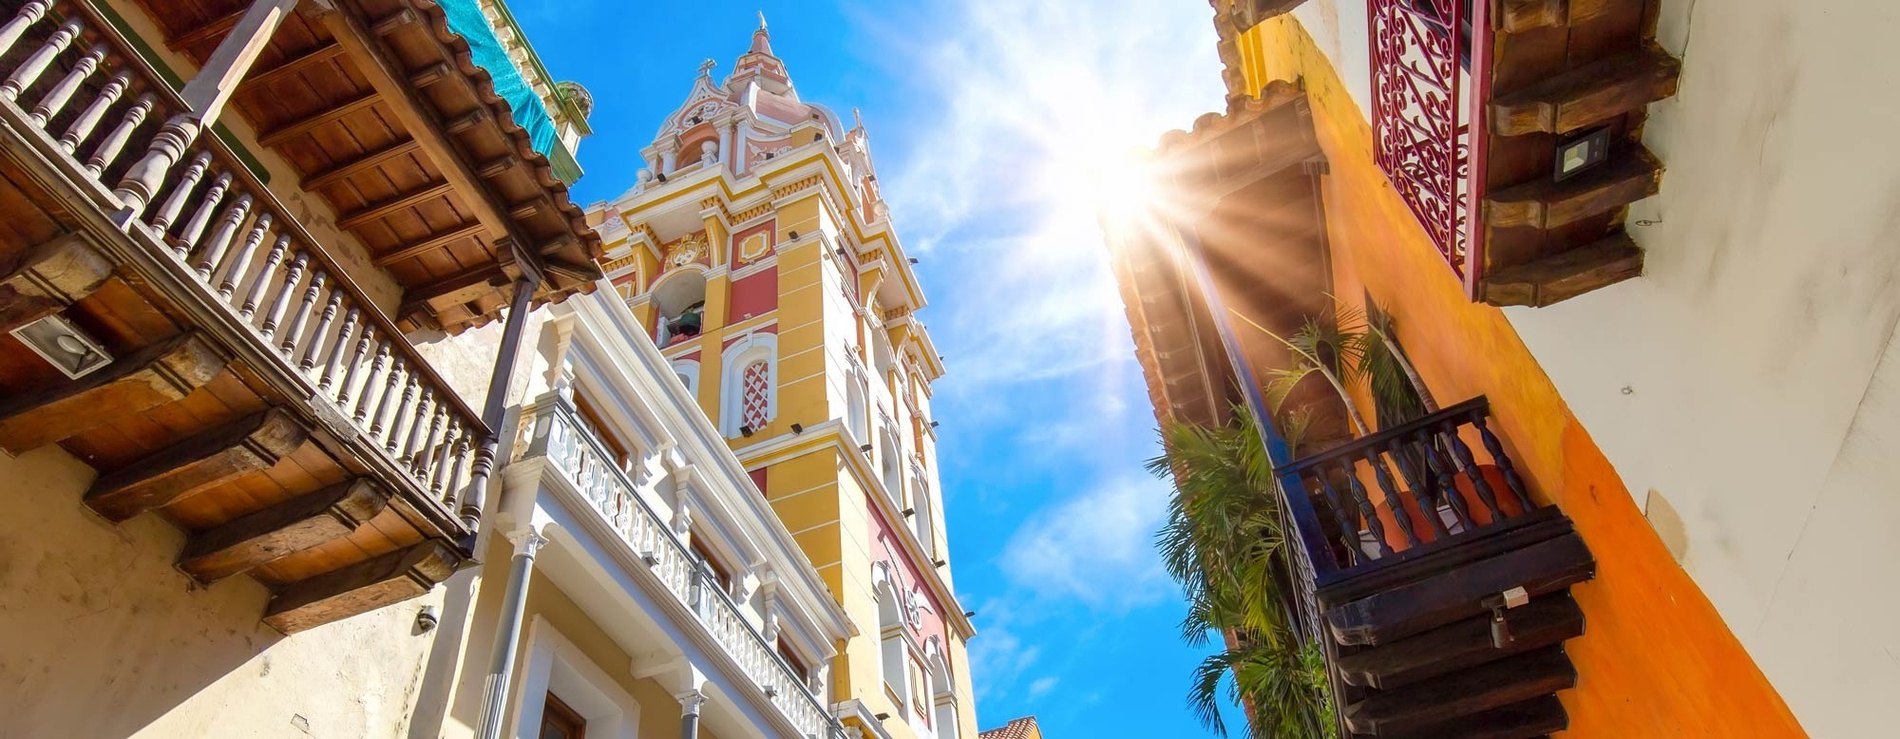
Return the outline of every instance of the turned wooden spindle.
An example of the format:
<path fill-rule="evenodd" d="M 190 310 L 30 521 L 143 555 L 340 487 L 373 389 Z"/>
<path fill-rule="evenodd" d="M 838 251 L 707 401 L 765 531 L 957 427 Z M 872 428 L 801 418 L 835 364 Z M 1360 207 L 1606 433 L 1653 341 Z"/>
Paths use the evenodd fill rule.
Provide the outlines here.
<path fill-rule="evenodd" d="M 1478 414 L 1472 421 L 1479 433 L 1483 444 L 1504 478 L 1509 492 L 1519 505 L 1521 511 L 1529 511 L 1532 507 L 1528 493 L 1511 457 L 1507 454 L 1499 438 L 1489 429 L 1486 417 Z M 1482 496 L 1491 491 L 1491 487 L 1471 460 L 1469 450 L 1463 450 L 1458 453 L 1472 469 L 1473 482 Z M 1461 441 L 1458 445 L 1462 450 L 1463 445 Z M 1494 501 L 1487 499 L 1488 505 Z"/>
<path fill-rule="evenodd" d="M 406 440 L 400 445 L 391 444 L 391 451 L 397 453 L 398 461 L 407 461 L 416 451 L 422 439 L 422 434 L 433 411 L 434 393 L 428 389 L 423 389 L 415 407 L 410 416 L 413 420 L 409 424 Z M 416 384 L 413 377 L 412 385 Z"/>
<path fill-rule="evenodd" d="M 119 99 L 130 84 L 130 75 L 122 71 L 113 76 L 94 99 L 72 122 L 62 134 L 59 140 L 60 147 L 69 155 L 75 153 L 82 142 L 89 137 L 107 112 Z"/>
<path fill-rule="evenodd" d="M 1425 518 L 1436 535 L 1435 541 L 1442 541 L 1449 533 L 1448 528 L 1438 514 L 1436 504 L 1432 499 L 1430 487 L 1432 483 L 1421 474 L 1413 463 L 1413 458 L 1407 453 L 1409 445 L 1402 439 L 1394 439 L 1387 444 L 1386 449 L 1390 457 L 1397 461 L 1401 477 L 1421 514 Z M 1372 453 L 1376 457 L 1377 453 L 1376 448 Z"/>
<path fill-rule="evenodd" d="M 1386 538 L 1384 525 L 1358 476 L 1356 466 L 1350 458 L 1340 458 L 1340 468 L 1348 482 L 1348 489 L 1378 543 L 1378 550 L 1383 557 L 1393 552 Z M 1406 530 L 1409 538 L 1409 522 L 1399 518 L 1401 528 Z"/>
<path fill-rule="evenodd" d="M 155 103 L 155 97 L 149 93 L 139 97 L 127 111 L 117 126 L 105 137 L 87 160 L 85 168 L 90 177 L 99 178 L 107 168 L 116 163 L 132 135 L 147 117 Z"/>
<path fill-rule="evenodd" d="M 391 363 L 384 385 L 383 391 L 371 416 L 370 436 L 374 439 L 383 438 L 389 411 L 392 405 L 391 401 L 397 396 L 406 368 L 403 358 L 397 357 Z"/>
<path fill-rule="evenodd" d="M 320 269 L 314 271 L 296 311 L 287 326 L 287 330 L 281 332 L 280 350 L 287 360 L 293 356 L 295 346 L 302 337 L 305 329 L 325 286 L 327 279 L 327 273 Z"/>
<path fill-rule="evenodd" d="M 212 157 L 209 151 L 201 152 L 181 174 L 169 197 L 150 220 L 151 229 L 162 236 L 176 219 L 192 196 L 196 185 L 208 170 Z"/>
<path fill-rule="evenodd" d="M 278 237 L 266 257 L 264 263 L 256 275 L 239 310 L 240 316 L 247 321 L 251 320 L 260 302 L 268 293 L 268 284 L 285 258 L 290 242 L 290 236 L 286 234 Z"/>
<path fill-rule="evenodd" d="M 10 101 L 17 99 L 18 95 L 35 82 L 57 56 L 67 48 L 83 32 L 83 24 L 76 18 L 65 22 L 4 81 L 0 83 L 0 97 Z"/>
<path fill-rule="evenodd" d="M 198 208 L 181 229 L 175 241 L 174 248 L 181 256 L 195 247 L 226 195 L 230 190 L 233 178 L 230 172 L 224 172 L 218 176 L 204 194 Z"/>
<path fill-rule="evenodd" d="M 286 270 L 280 287 L 264 320 L 261 330 L 262 337 L 268 340 L 273 337 L 296 290 L 296 286 L 300 283 L 309 261 L 309 253 L 299 253 Z"/>
<path fill-rule="evenodd" d="M 412 403 L 415 402 L 419 388 L 419 373 L 410 368 L 407 376 L 402 395 L 389 424 L 385 450 L 395 456 L 402 447 L 405 425 L 412 428 L 418 419 L 412 417 L 411 410 Z"/>
<path fill-rule="evenodd" d="M 27 28 L 37 23 L 45 14 L 52 4 L 49 0 L 33 0 L 23 5 L 17 14 L 3 26 L 0 26 L 0 54 L 4 54 L 12 49 Z"/>
<path fill-rule="evenodd" d="M 424 484 L 431 493 L 441 499 L 444 487 L 447 483 L 455 445 L 459 443 L 461 426 L 458 419 L 451 417 L 445 428 L 443 437 L 436 449 L 436 458 L 428 473 L 428 479 Z"/>
<path fill-rule="evenodd" d="M 243 221 L 248 217 L 253 204 L 253 198 L 246 194 L 236 199 L 226 210 L 195 262 L 193 266 L 199 277 L 209 284 L 215 269 L 221 265 L 230 245 L 241 228 Z"/>
<path fill-rule="evenodd" d="M 367 322 L 363 322 L 354 348 L 346 365 L 346 372 L 338 387 L 335 399 L 339 409 L 348 409 L 352 393 L 369 351 L 375 339 L 373 327 Z"/>
<path fill-rule="evenodd" d="M 35 125 L 43 128 L 55 116 L 60 113 L 85 81 L 98 69 L 105 59 L 108 49 L 103 45 L 95 45 L 74 66 L 72 70 L 49 90 L 34 107 L 28 117 Z"/>
<path fill-rule="evenodd" d="M 238 250 L 232 257 L 230 267 L 222 272 L 223 276 L 218 287 L 219 296 L 229 305 L 234 295 L 237 281 L 244 275 L 257 249 L 268 236 L 273 220 L 272 213 L 264 212 L 259 214 Z"/>
<path fill-rule="evenodd" d="M 1348 520 L 1345 511 L 1345 507 L 1324 469 L 1315 470 L 1314 477 L 1318 482 L 1332 517 L 1346 545 L 1347 559 L 1344 565 L 1349 566 L 1355 563 L 1362 553 L 1359 549 L 1356 524 Z"/>
<path fill-rule="evenodd" d="M 436 403 L 436 405 L 426 437 L 420 447 L 412 449 L 408 452 L 411 459 L 411 474 L 420 484 L 429 485 L 429 463 L 435 456 L 434 451 L 441 440 L 441 432 L 446 423 L 450 404 L 446 402 Z"/>
<path fill-rule="evenodd" d="M 390 342 L 378 340 L 374 357 L 358 393 L 356 406 L 353 415 L 353 419 L 359 427 L 366 422 L 372 402 L 374 388 L 390 357 Z M 352 369 L 352 381 L 354 370 Z"/>
<path fill-rule="evenodd" d="M 343 358 L 350 346 L 350 339 L 357 329 L 361 311 L 353 307 L 348 310 L 334 341 L 334 348 L 330 353 L 319 381 L 319 389 L 326 392 L 332 389 L 336 373 L 341 364 Z"/>
<path fill-rule="evenodd" d="M 299 369 L 304 372 L 309 372 L 315 367 L 322 349 L 332 343 L 324 340 L 338 313 L 345 296 L 343 290 L 333 290 L 329 299 L 326 303 L 315 328 L 299 362 Z M 338 336 L 332 354 L 339 353 L 342 348 L 342 337 Z"/>
<path fill-rule="evenodd" d="M 471 433 L 466 429 L 459 429 L 452 457 L 444 467 L 443 471 L 447 476 L 447 483 L 439 495 L 447 503 L 454 506 L 462 501 L 461 492 L 468 464 L 467 458 L 471 445 Z"/>

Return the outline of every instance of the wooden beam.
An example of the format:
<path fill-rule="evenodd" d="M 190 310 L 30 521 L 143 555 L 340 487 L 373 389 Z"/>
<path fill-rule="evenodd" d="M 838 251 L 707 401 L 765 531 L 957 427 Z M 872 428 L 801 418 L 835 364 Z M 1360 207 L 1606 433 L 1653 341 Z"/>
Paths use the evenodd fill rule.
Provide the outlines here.
<path fill-rule="evenodd" d="M 303 180 L 302 187 L 307 190 L 314 190 L 348 178 L 376 167 L 392 159 L 418 151 L 420 145 L 413 139 L 408 139 L 391 145 L 375 152 L 370 153 Z"/>
<path fill-rule="evenodd" d="M 379 100 L 378 94 L 372 93 L 324 110 L 302 119 L 278 128 L 259 137 L 258 143 L 266 147 L 276 147 L 295 137 L 306 134 L 317 128 L 337 121 L 347 116 L 375 105 Z"/>
<path fill-rule="evenodd" d="M 1348 708 L 1342 713 L 1348 728 L 1355 733 L 1388 736 L 1408 732 L 1556 693 L 1576 685 L 1576 671 L 1560 647 L 1553 646 L 1398 690 L 1375 693 Z"/>
<path fill-rule="evenodd" d="M 85 497 L 87 505 L 109 521 L 120 522 L 183 497 L 230 482 L 244 473 L 267 469 L 301 445 L 312 431 L 282 408 L 274 408 L 173 444 L 123 468 L 99 477 Z"/>
<path fill-rule="evenodd" d="M 75 381 L 62 380 L 51 387 L 19 392 L 9 391 L 0 401 L 0 449 L 17 454 L 72 437 L 125 416 L 135 415 L 184 397 L 222 372 L 230 359 L 201 334 L 195 332 L 150 346 Z"/>
<path fill-rule="evenodd" d="M 408 192 L 351 213 L 339 219 L 337 224 L 340 228 L 351 229 L 433 199 L 443 197 L 453 191 L 453 186 L 445 181 L 413 191 Z"/>
<path fill-rule="evenodd" d="M 374 262 L 381 267 L 407 259 L 423 255 L 459 240 L 478 236 L 484 231 L 480 223 L 470 223 L 453 229 L 436 234 L 392 252 L 375 257 Z"/>
<path fill-rule="evenodd" d="M 1653 42 L 1639 49 L 1612 56 L 1543 80 L 1494 99 L 1490 105 L 1492 131 L 1499 136 L 1516 136 L 1537 133 L 1568 134 L 1641 108 L 1676 94 L 1681 63 Z"/>
<path fill-rule="evenodd" d="M 387 489 L 368 478 L 359 478 L 282 502 L 268 508 L 240 517 L 192 537 L 181 556 L 177 566 L 200 582 L 209 583 L 253 569 L 285 556 L 347 535 L 366 524 L 386 508 L 389 496 Z"/>
<path fill-rule="evenodd" d="M 191 47 L 215 39 L 219 39 L 228 34 L 240 21 L 249 7 L 245 7 L 227 14 L 179 35 L 166 44 L 173 51 L 184 52 Z"/>
<path fill-rule="evenodd" d="M 1662 170 L 1660 162 L 1637 143 L 1621 142 L 1613 146 L 1628 147 L 1618 154 L 1612 148 L 1611 160 L 1561 183 L 1546 177 L 1530 182 L 1494 191 L 1486 198 L 1485 221 L 1493 228 L 1524 227 L 1550 229 L 1620 208 L 1655 194 L 1659 189 Z"/>
<path fill-rule="evenodd" d="M 1626 0 L 1501 0 L 1497 12 L 1496 26 L 1500 31 L 1513 34 L 1541 28 L 1584 24 L 1608 13 L 1626 8 Z"/>
<path fill-rule="evenodd" d="M 424 68 L 410 75 L 409 81 L 412 88 L 419 89 L 432 85 L 446 78 L 453 71 L 448 63 L 438 63 Z"/>
<path fill-rule="evenodd" d="M 262 72 L 254 73 L 239 83 L 239 91 L 243 92 L 257 89 L 297 74 L 315 66 L 335 60 L 343 54 L 342 46 L 332 43 L 317 48 Z"/>
<path fill-rule="evenodd" d="M 1339 645 L 1384 645 L 1489 611 L 1479 604 L 1510 589 L 1522 587 L 1534 598 L 1561 590 L 1594 577 L 1595 563 L 1580 536 L 1573 532 L 1558 537 L 1420 578 L 1326 610 L 1323 617 Z"/>
<path fill-rule="evenodd" d="M 1611 236 L 1585 246 L 1574 248 L 1533 262 L 1496 269 L 1483 274 L 1480 297 L 1488 304 L 1500 306 L 1514 305 L 1544 307 L 1642 275 L 1644 253 L 1625 232 L 1619 231 Z"/>
<path fill-rule="evenodd" d="M 452 574 L 461 564 L 462 558 L 452 547 L 439 541 L 430 540 L 324 574 L 283 586 L 272 598 L 263 621 L 286 634 L 292 634 L 320 625 L 383 607 L 424 594 Z"/>
<path fill-rule="evenodd" d="M 352 13 L 340 11 L 325 15 L 322 20 L 329 31 L 358 61 L 358 67 L 378 93 L 389 101 L 393 114 L 418 142 L 425 155 L 432 161 L 486 229 L 491 239 L 512 238 L 530 244 L 507 216 L 501 198 L 474 172 L 474 165 L 461 153 L 436 115 L 406 83 L 408 78 L 383 51 L 381 44 Z"/>
<path fill-rule="evenodd" d="M 508 282 L 507 274 L 497 265 L 485 265 L 405 290 L 402 313 L 406 313 L 423 304 L 435 302 L 447 296 L 457 296 L 456 302 L 464 301 L 463 294 L 471 293 L 475 294 L 493 292 Z"/>
<path fill-rule="evenodd" d="M 113 265 L 83 237 L 69 234 L 24 252 L 11 264 L 0 265 L 0 334 L 53 314 L 93 293 L 113 275 Z"/>
<path fill-rule="evenodd" d="M 1505 611 L 1512 640 L 1504 649 L 1496 648 L 1492 639 L 1490 614 L 1481 615 L 1388 645 L 1361 650 L 1338 658 L 1335 667 L 1349 685 L 1389 690 L 1508 656 L 1559 643 L 1583 634 L 1584 614 L 1567 592 L 1533 600 L 1527 605 Z"/>
<path fill-rule="evenodd" d="M 1560 699 L 1554 695 L 1547 695 L 1495 709 L 1461 716 L 1455 719 L 1396 734 L 1381 735 L 1381 739 L 1444 739 L 1449 736 L 1464 739 L 1520 739 L 1526 737 L 1544 737 L 1563 731 L 1569 727 L 1567 714 Z"/>

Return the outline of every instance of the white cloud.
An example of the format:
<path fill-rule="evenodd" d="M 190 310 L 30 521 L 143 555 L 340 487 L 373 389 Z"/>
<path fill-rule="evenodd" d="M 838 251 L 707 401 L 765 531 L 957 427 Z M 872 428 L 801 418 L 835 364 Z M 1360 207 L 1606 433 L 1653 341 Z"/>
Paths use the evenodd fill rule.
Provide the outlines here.
<path fill-rule="evenodd" d="M 915 92 L 942 100 L 930 123 L 913 134 L 910 154 L 886 179 L 894 210 L 914 252 L 928 256 L 926 277 L 953 283 L 938 291 L 945 307 L 927 315 L 948 355 L 952 382 L 981 387 L 1070 376 L 1131 359 L 1127 327 L 1094 212 L 1102 165 L 1223 104 L 1208 8 L 1149 0 L 968 0 L 948 19 L 935 19 L 929 31 L 906 36 L 938 41 L 901 57 L 910 75 L 922 77 Z"/>
<path fill-rule="evenodd" d="M 1166 486 L 1149 478 L 1132 476 L 1110 481 L 1065 502 L 1032 515 L 1011 537 L 1002 554 L 1001 567 L 1013 584 L 1047 598 L 1069 598 L 1095 608 L 1121 610 L 1154 602 L 1171 592 L 1152 545 L 1153 535 L 1166 515 Z"/>
<path fill-rule="evenodd" d="M 1058 682 L 1058 678 L 1054 677 L 1043 677 L 1033 681 L 1030 685 L 1027 697 L 1027 700 L 1033 701 L 1038 699 L 1047 694 L 1057 686 Z"/>

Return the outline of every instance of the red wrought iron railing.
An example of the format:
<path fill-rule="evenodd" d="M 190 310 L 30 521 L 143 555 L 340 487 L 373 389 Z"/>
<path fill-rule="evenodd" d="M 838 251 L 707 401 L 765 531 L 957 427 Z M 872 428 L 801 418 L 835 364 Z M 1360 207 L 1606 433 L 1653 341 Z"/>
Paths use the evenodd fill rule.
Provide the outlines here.
<path fill-rule="evenodd" d="M 1468 0 L 1367 0 L 1372 78 L 1372 121 L 1376 160 L 1474 300 L 1482 269 L 1483 225 L 1472 215 L 1481 213 L 1486 155 L 1485 136 L 1472 134 L 1474 120 L 1483 134 L 1483 106 L 1489 95 L 1491 38 L 1488 3 Z"/>

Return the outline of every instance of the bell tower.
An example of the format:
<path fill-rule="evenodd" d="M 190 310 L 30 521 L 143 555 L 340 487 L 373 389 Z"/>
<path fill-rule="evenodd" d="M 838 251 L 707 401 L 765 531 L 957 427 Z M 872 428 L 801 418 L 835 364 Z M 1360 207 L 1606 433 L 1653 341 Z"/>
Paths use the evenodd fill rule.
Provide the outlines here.
<path fill-rule="evenodd" d="M 917 312 L 926 302 L 881 196 L 865 127 L 856 112 L 848 122 L 823 105 L 802 100 L 762 18 L 746 49 L 722 81 L 712 60 L 700 66 L 682 103 L 660 123 L 637 181 L 623 196 L 589 210 L 608 247 L 605 270 L 627 304 L 732 448 L 859 631 L 829 668 L 830 703 L 846 723 L 880 724 L 889 737 L 976 738 L 976 725 L 966 645 L 974 630 L 953 592 L 930 398 L 943 365 Z"/>

